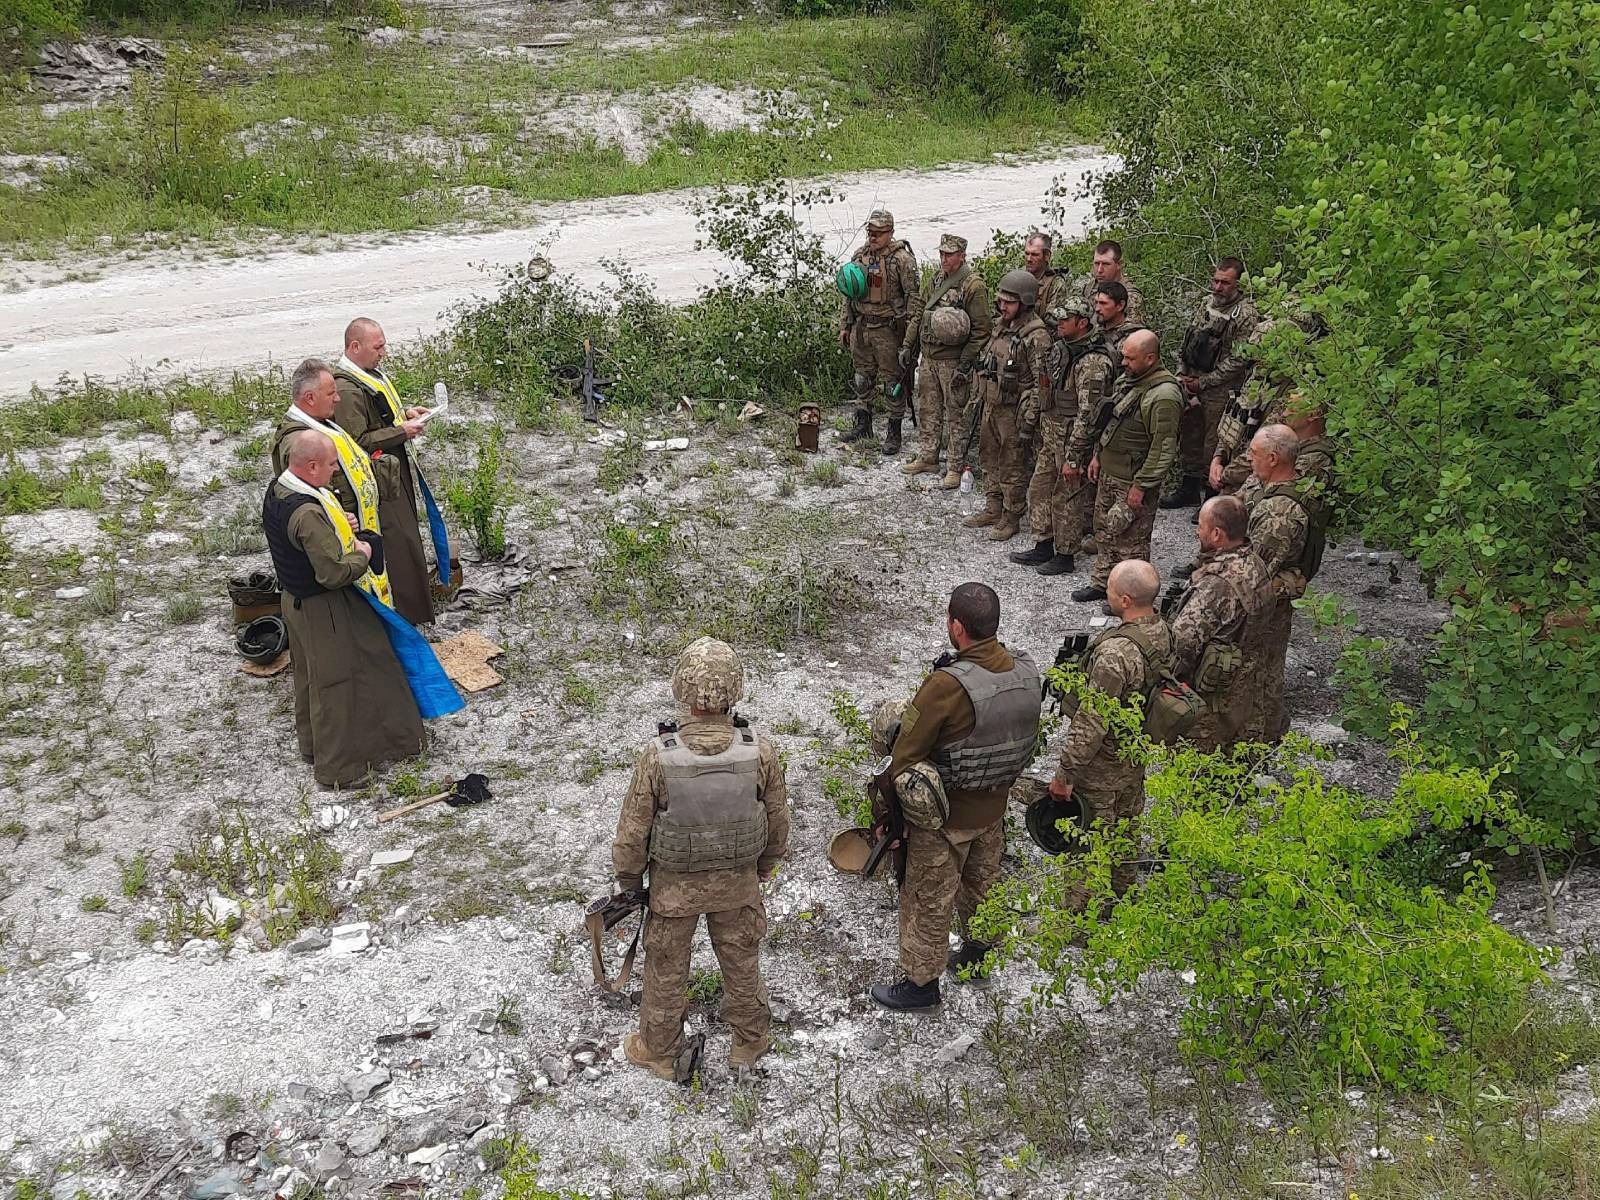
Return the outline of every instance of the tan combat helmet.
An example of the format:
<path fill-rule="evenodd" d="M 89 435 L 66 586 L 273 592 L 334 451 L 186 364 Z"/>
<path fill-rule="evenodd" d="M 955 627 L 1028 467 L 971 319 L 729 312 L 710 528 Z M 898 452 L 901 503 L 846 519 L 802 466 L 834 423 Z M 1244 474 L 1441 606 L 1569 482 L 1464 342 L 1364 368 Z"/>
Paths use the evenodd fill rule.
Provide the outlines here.
<path fill-rule="evenodd" d="M 1026 269 L 1017 269 L 1009 272 L 1001 279 L 996 293 L 997 299 L 1011 300 L 1020 303 L 1023 309 L 1033 308 L 1038 299 L 1038 280 Z"/>
<path fill-rule="evenodd" d="M 672 693 L 675 700 L 692 708 L 708 712 L 728 712 L 743 695 L 743 672 L 741 663 L 732 648 L 722 641 L 702 636 L 688 645 L 680 654 L 672 674 Z"/>

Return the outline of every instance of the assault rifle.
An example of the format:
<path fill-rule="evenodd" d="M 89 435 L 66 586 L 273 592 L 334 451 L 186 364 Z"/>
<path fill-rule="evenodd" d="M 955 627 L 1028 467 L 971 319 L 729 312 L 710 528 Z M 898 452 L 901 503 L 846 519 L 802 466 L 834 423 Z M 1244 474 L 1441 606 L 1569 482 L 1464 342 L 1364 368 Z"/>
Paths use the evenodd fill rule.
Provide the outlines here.
<path fill-rule="evenodd" d="M 583 403 L 582 420 L 591 423 L 598 423 L 598 407 L 606 398 L 603 393 L 597 392 L 594 371 L 594 348 L 591 338 L 584 337 L 584 363 L 580 386 Z"/>
<path fill-rule="evenodd" d="M 648 887 L 596 899 L 588 905 L 585 916 L 585 926 L 591 939 L 592 967 L 595 984 L 607 992 L 618 992 L 625 986 L 630 978 L 647 911 L 649 895 Z M 641 920 L 625 953 L 617 977 L 613 980 L 605 974 L 602 956 L 603 936 L 635 912 L 641 912 Z"/>
<path fill-rule="evenodd" d="M 903 885 L 906 871 L 905 826 L 902 806 L 888 772 L 893 756 L 885 755 L 874 767 L 868 784 L 869 792 L 876 791 L 886 804 L 882 827 L 883 831 L 874 843 L 862 871 L 863 875 L 870 878 L 877 870 L 886 854 L 893 852 L 896 885 Z"/>

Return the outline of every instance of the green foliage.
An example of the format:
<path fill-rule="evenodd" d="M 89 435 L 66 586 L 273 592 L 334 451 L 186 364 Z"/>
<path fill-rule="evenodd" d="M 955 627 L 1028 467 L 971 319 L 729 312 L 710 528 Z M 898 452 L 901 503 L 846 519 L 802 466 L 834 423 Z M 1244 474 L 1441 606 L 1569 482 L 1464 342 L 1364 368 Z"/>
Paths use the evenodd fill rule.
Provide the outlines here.
<path fill-rule="evenodd" d="M 1456 896 L 1398 879 L 1385 853 L 1423 829 L 1457 830 L 1472 822 L 1494 831 L 1508 848 L 1547 833 L 1519 812 L 1499 773 L 1433 762 L 1400 717 L 1394 728 L 1402 776 L 1392 796 L 1380 803 L 1325 782 L 1303 741 L 1274 752 L 1248 747 L 1232 758 L 1156 746 L 1135 732 L 1136 710 L 1122 707 L 1121 736 L 1136 758 L 1156 763 L 1142 833 L 1125 822 L 1088 834 L 1083 855 L 1061 856 L 998 886 L 980 912 L 980 933 L 1034 958 L 1050 975 L 1053 994 L 1078 974 L 1104 998 L 1132 988 L 1152 968 L 1193 974 L 1180 1029 L 1183 1049 L 1239 1078 L 1263 1066 L 1291 1059 L 1306 1084 L 1360 1076 L 1386 1087 L 1435 1090 L 1447 1084 L 1453 1044 L 1524 1000 L 1552 955 L 1501 930 L 1489 916 L 1496 889 L 1482 863 L 1464 870 Z M 1141 835 L 1152 843 L 1161 867 L 1112 908 L 1111 864 L 1138 855 Z M 1260 783 L 1265 768 L 1288 782 Z M 1082 944 L 1081 960 L 1066 952 Z"/>
<path fill-rule="evenodd" d="M 825 798 L 831 801 L 839 815 L 848 819 L 856 826 L 871 825 L 871 800 L 859 771 L 870 759 L 871 730 L 869 722 L 851 696 L 843 691 L 835 691 L 830 696 L 830 712 L 844 735 L 844 741 L 824 747 L 820 756 L 822 775 L 821 787 Z"/>
<path fill-rule="evenodd" d="M 473 466 L 464 478 L 452 479 L 446 486 L 446 500 L 451 509 L 465 524 L 479 554 L 488 559 L 500 558 L 506 551 L 505 527 L 506 511 L 513 490 L 502 476 L 501 430 L 496 426 L 480 444 Z"/>
<path fill-rule="evenodd" d="M 926 13 L 924 86 L 954 95 L 993 101 L 1030 88 L 1067 98 L 1075 93 L 1080 77 L 1080 55 L 1083 45 L 1084 0 L 917 0 L 916 7 Z"/>
<path fill-rule="evenodd" d="M 6 31 L 14 27 L 26 38 L 45 38 L 53 35 L 70 34 L 75 31 L 81 14 L 81 0 L 0 0 L 0 45 L 4 44 Z"/>
<path fill-rule="evenodd" d="M 147 853 L 140 849 L 127 859 L 118 858 L 120 882 L 120 891 L 125 898 L 134 899 L 144 891 L 148 883 L 150 862 Z"/>

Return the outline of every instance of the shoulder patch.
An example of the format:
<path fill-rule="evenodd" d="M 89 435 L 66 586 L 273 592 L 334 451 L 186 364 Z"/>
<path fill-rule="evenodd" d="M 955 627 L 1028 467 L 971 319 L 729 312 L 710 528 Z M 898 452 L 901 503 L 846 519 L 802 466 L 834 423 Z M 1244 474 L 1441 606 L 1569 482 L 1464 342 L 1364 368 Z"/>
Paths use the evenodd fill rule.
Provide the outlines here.
<path fill-rule="evenodd" d="M 901 715 L 900 722 L 900 734 L 907 734 L 913 729 L 920 715 L 918 708 L 914 702 L 908 702 Z"/>

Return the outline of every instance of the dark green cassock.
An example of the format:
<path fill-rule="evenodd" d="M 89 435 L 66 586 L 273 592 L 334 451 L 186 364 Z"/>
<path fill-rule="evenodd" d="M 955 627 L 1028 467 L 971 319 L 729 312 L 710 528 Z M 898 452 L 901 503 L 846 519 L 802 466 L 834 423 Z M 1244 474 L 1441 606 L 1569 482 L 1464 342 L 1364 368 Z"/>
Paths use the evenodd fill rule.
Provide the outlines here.
<path fill-rule="evenodd" d="M 351 376 L 335 369 L 333 373 L 339 395 L 333 419 L 369 453 L 381 450 L 383 458 L 393 459 L 398 469 L 398 483 L 392 487 L 383 484 L 384 471 L 380 469 L 380 500 L 379 517 L 384 539 L 386 565 L 397 611 L 415 626 L 433 621 L 434 613 L 427 564 L 419 525 L 417 493 L 404 430 L 396 425 L 386 400 Z"/>
<path fill-rule="evenodd" d="M 313 761 L 316 781 L 324 787 L 358 787 L 379 764 L 419 754 L 424 741 L 420 713 L 381 620 L 354 585 L 369 565 L 358 549 L 347 554 L 320 503 L 304 503 L 287 516 L 286 544 L 307 557 L 316 583 L 326 590 L 297 600 L 285 586 L 281 603 L 293 661 L 296 729 L 301 755 Z M 273 560 L 281 581 L 297 577 L 293 567 L 281 561 L 275 547 Z M 274 481 L 269 495 L 285 502 L 298 494 Z"/>

